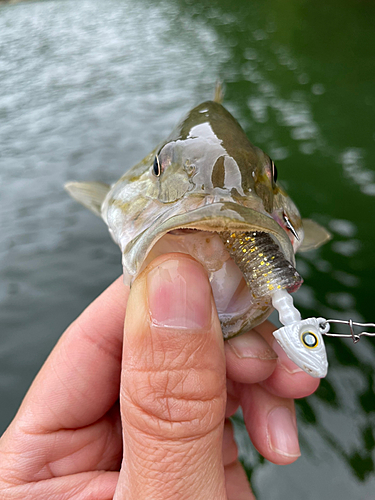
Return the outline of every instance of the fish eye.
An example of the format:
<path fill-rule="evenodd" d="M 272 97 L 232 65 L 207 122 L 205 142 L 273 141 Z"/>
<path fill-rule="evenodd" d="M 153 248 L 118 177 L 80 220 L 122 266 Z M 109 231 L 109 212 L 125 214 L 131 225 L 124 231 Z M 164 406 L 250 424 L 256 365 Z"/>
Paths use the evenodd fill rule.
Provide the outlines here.
<path fill-rule="evenodd" d="M 153 172 L 156 177 L 159 177 L 161 174 L 161 167 L 158 154 L 156 155 L 154 159 L 153 166 Z"/>
<path fill-rule="evenodd" d="M 277 169 L 273 160 L 271 160 L 272 176 L 274 183 L 278 182 L 277 181 L 278 175 Z"/>
<path fill-rule="evenodd" d="M 319 341 L 317 336 L 314 332 L 310 331 L 306 331 L 302 333 L 301 338 L 302 342 L 304 346 L 310 349 L 314 348 L 318 345 Z"/>

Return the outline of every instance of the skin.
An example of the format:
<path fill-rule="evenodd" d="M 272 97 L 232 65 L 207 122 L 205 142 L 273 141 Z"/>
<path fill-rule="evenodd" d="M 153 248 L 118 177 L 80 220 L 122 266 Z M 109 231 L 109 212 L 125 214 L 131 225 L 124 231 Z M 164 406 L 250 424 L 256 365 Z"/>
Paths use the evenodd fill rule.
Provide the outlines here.
<path fill-rule="evenodd" d="M 281 352 L 278 358 L 272 335 L 273 326 L 267 321 L 250 332 L 224 343 L 207 276 L 200 264 L 184 254 L 170 254 L 159 257 L 148 266 L 135 281 L 130 293 L 120 278 L 98 297 L 64 333 L 34 381 L 14 419 L 0 441 L 0 499 L 39 499 L 122 500 L 163 499 L 250 500 L 255 499 L 237 457 L 237 450 L 229 418 L 241 404 L 247 429 L 254 445 L 265 458 L 277 464 L 291 464 L 299 455 L 293 398 L 306 396 L 315 390 L 319 382 L 300 370 Z"/>

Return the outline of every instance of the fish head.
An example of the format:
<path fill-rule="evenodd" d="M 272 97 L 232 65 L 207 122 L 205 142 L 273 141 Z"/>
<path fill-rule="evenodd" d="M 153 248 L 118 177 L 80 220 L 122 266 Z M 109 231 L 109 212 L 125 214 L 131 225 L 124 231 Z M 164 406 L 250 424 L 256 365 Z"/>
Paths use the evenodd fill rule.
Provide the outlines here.
<path fill-rule="evenodd" d="M 319 378 L 323 378 L 327 375 L 328 365 L 326 351 L 319 324 L 319 319 L 315 318 L 310 318 L 283 327 L 277 330 L 273 333 L 274 337 L 290 359 L 302 369 L 314 377 Z"/>
<path fill-rule="evenodd" d="M 199 208 L 208 207 L 200 212 L 201 218 L 199 230 L 205 225 L 208 230 L 215 226 L 230 228 L 223 223 L 214 223 L 210 214 L 220 207 L 220 216 L 235 224 L 242 218 L 247 229 L 271 225 L 279 236 L 286 232 L 290 241 L 294 241 L 293 233 L 287 230 L 281 214 L 286 214 L 293 223 L 302 238 L 301 219 L 298 210 L 286 193 L 276 182 L 276 167 L 270 157 L 259 148 L 251 144 L 239 124 L 221 104 L 209 101 L 193 109 L 162 144 L 123 176 L 110 191 L 102 207 L 102 214 L 123 251 L 137 237 L 155 223 L 159 225 L 172 217 L 179 215 L 179 222 L 192 228 L 197 224 L 193 212 Z M 124 219 L 125 215 L 131 226 L 118 224 L 119 219 Z M 241 214 L 246 212 L 246 208 L 251 209 L 252 220 Z M 211 210 L 208 206 L 221 204 Z M 254 211 L 258 214 L 254 221 Z M 275 221 L 282 231 L 276 226 Z"/>

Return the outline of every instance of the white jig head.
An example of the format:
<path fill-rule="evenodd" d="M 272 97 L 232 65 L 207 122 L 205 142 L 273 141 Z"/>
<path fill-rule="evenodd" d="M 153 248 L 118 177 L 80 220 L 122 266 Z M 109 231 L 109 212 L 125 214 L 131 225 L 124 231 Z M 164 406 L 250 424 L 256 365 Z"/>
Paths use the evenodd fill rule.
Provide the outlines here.
<path fill-rule="evenodd" d="M 280 320 L 285 326 L 280 328 L 273 333 L 274 337 L 283 349 L 289 358 L 307 373 L 314 377 L 321 378 L 326 377 L 328 366 L 326 351 L 322 335 L 328 331 L 329 327 L 323 318 L 312 318 L 301 320 L 301 316 L 298 310 L 294 307 L 291 295 L 286 290 L 279 290 L 272 295 L 273 306 L 278 310 Z"/>

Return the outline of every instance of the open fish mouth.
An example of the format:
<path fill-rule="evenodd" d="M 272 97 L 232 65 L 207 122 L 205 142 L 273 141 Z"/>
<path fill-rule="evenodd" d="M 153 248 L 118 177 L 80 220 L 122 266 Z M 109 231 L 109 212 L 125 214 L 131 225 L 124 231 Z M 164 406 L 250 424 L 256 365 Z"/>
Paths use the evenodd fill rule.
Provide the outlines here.
<path fill-rule="evenodd" d="M 263 321 L 269 314 L 272 309 L 271 292 L 278 287 L 292 291 L 297 290 L 303 281 L 294 267 L 295 260 L 292 245 L 286 233 L 273 218 L 248 207 L 231 202 L 217 202 L 188 212 L 177 214 L 165 214 L 125 247 L 123 254 L 124 276 L 128 276 L 129 281 L 147 266 L 153 259 L 162 254 L 175 252 L 188 254 L 201 263 L 208 273 L 217 310 L 222 327 L 224 338 L 230 338 Z"/>

